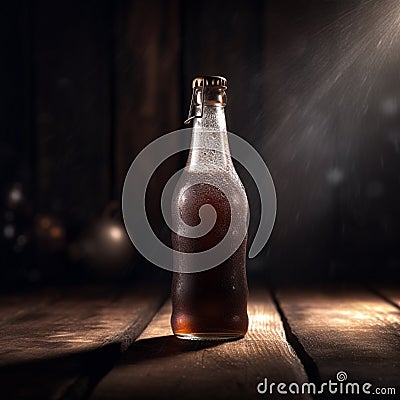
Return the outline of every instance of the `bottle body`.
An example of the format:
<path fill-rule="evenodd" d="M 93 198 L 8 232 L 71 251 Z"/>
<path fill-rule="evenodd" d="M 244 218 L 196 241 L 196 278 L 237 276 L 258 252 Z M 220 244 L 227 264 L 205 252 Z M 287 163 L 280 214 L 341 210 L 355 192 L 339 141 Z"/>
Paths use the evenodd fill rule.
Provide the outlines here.
<path fill-rule="evenodd" d="M 234 168 L 229 151 L 224 111 L 224 104 L 207 103 L 207 95 L 214 98 L 216 93 L 209 92 L 204 94 L 204 102 L 201 117 L 194 120 L 191 148 L 186 166 L 176 186 L 172 204 L 172 217 L 175 228 L 172 237 L 172 247 L 180 253 L 179 257 L 174 257 L 174 270 L 172 284 L 172 298 L 173 312 L 171 318 L 171 323 L 174 334 L 179 338 L 205 340 L 231 339 L 243 337 L 247 331 L 248 326 L 247 305 L 248 291 L 246 273 L 246 254 L 248 203 L 244 188 Z M 212 268 L 197 272 L 178 272 L 183 269 L 187 271 L 191 259 L 184 254 L 204 252 L 215 247 L 226 237 L 233 242 L 237 239 L 228 256 Z M 194 227 L 201 225 L 203 216 L 200 210 L 205 205 L 211 206 L 215 213 L 215 219 L 211 229 L 201 236 L 187 237 L 184 226 Z M 221 187 L 221 182 L 225 188 L 229 188 L 229 196 Z"/>
<path fill-rule="evenodd" d="M 246 250 L 247 234 L 239 247 L 229 258 L 217 266 L 208 270 L 194 273 L 173 272 L 172 294 L 173 313 L 171 319 L 172 328 L 175 335 L 181 338 L 207 340 L 229 339 L 243 337 L 247 331 L 248 326 L 247 305 L 248 291 L 246 273 Z M 187 238 L 174 233 L 172 239 L 174 249 L 187 253 L 203 251 L 215 245 L 223 239 L 229 225 L 230 214 L 229 205 L 223 193 L 217 187 L 207 184 L 197 184 L 186 190 L 177 205 L 182 216 L 189 225 L 198 223 L 198 211 L 203 204 L 211 204 L 217 212 L 217 220 L 212 230 L 201 238 Z M 242 211 L 246 212 L 245 206 Z"/>

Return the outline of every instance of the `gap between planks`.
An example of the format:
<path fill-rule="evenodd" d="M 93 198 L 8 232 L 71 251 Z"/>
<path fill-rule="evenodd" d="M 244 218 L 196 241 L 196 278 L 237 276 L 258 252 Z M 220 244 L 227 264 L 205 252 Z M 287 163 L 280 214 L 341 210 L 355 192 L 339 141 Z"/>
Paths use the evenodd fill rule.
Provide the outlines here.
<path fill-rule="evenodd" d="M 267 290 L 252 290 L 248 308 L 250 320 L 249 332 L 244 339 L 230 342 L 200 342 L 179 340 L 172 335 L 170 326 L 171 304 L 168 300 L 134 344 L 124 353 L 119 361 L 113 368 L 99 383 L 90 399 L 153 399 L 158 398 L 191 399 L 216 398 L 243 399 L 260 398 L 256 385 L 266 377 L 271 382 L 302 383 L 307 382 L 307 376 L 299 359 L 286 339 L 281 319 Z M 291 398 L 308 399 L 308 396 L 292 396 Z M 281 394 L 274 398 L 282 398 Z"/>
<path fill-rule="evenodd" d="M 335 381 L 337 372 L 342 371 L 347 373 L 347 382 L 371 383 L 375 387 L 398 387 L 398 376 L 400 376 L 400 338 L 398 334 L 400 326 L 400 314 L 398 308 L 374 294 L 360 287 L 339 289 L 277 290 L 276 294 L 277 300 L 293 333 L 301 345 L 317 367 L 317 376 L 324 382 L 330 380 Z M 325 394 L 320 398 L 329 398 Z"/>
<path fill-rule="evenodd" d="M 0 314 L 3 318 L 0 339 L 0 382 L 2 389 L 2 394 L 9 398 L 29 399 L 34 398 L 59 399 L 79 399 L 84 397 L 101 376 L 112 366 L 118 357 L 140 334 L 164 302 L 168 292 L 165 287 L 136 287 L 114 288 L 107 286 L 97 286 L 71 289 L 62 295 L 46 294 L 30 295 L 10 298 L 8 302 L 11 311 L 18 309 L 18 302 L 21 309 L 13 318 L 5 303 L 0 310 Z"/>
<path fill-rule="evenodd" d="M 398 288 L 392 287 L 373 287 L 369 286 L 368 288 L 376 295 L 393 306 L 400 310 L 400 291 Z"/>

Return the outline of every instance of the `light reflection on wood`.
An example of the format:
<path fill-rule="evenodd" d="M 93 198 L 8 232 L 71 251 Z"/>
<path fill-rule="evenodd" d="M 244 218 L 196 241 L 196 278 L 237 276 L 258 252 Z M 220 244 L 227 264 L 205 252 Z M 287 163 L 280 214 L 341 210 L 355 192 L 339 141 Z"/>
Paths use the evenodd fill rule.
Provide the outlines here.
<path fill-rule="evenodd" d="M 346 371 L 351 381 L 370 382 L 378 386 L 385 384 L 389 386 L 397 385 L 400 372 L 400 311 L 394 306 L 374 294 L 358 288 L 354 289 L 342 290 L 278 291 L 278 299 L 292 329 L 307 352 L 317 364 L 322 380 L 334 379 L 337 372 L 341 370 Z"/>
<path fill-rule="evenodd" d="M 174 398 L 222 398 L 236 399 L 259 398 L 255 387 L 265 377 L 275 382 L 295 382 L 302 383 L 307 380 L 303 367 L 286 339 L 281 319 L 267 291 L 263 290 L 257 292 L 252 292 L 248 307 L 249 319 L 249 331 L 245 338 L 238 341 L 202 344 L 197 342 L 180 340 L 172 337 L 170 325 L 171 305 L 167 303 L 139 338 L 123 356 L 120 363 L 101 381 L 94 393 L 93 399 L 111 398 L 131 399 L 133 394 L 138 398 L 171 398 L 171 392 Z M 295 396 L 291 398 L 308 399 L 308 396 Z"/>

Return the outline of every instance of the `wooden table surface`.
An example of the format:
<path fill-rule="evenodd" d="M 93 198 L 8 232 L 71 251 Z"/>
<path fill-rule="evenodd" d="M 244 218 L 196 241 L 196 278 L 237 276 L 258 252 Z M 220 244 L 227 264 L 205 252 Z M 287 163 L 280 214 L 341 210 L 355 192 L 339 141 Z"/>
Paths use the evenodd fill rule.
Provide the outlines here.
<path fill-rule="evenodd" d="M 84 287 L 44 290 L 34 293 L 3 295 L 0 299 L 0 399 L 214 399 L 244 399 L 277 398 L 304 399 L 350 398 L 358 397 L 354 395 L 302 394 L 278 394 L 276 386 L 271 394 L 259 394 L 256 387 L 267 378 L 267 383 L 285 383 L 286 391 L 291 383 L 301 387 L 304 383 L 319 385 L 330 380 L 337 382 L 339 371 L 347 375 L 344 383 L 372 384 L 370 390 L 395 388 L 397 395 L 387 395 L 383 398 L 400 398 L 400 289 L 351 287 L 352 288 L 277 289 L 273 291 L 263 288 L 251 289 L 248 309 L 250 320 L 249 332 L 244 339 L 228 342 L 195 342 L 176 339 L 172 334 L 169 321 L 171 309 L 167 286 L 152 286 L 113 288 L 109 286 Z"/>

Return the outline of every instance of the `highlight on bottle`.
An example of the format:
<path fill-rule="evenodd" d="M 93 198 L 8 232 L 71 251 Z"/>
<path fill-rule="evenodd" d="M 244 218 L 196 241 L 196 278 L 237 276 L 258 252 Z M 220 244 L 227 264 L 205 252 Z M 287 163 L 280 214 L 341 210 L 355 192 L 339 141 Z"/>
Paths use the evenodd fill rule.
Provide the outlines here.
<path fill-rule="evenodd" d="M 158 138 L 145 147 L 138 155 L 132 163 L 125 179 L 122 195 L 122 209 L 125 226 L 131 240 L 139 252 L 150 262 L 164 269 L 176 272 L 187 273 L 194 273 L 208 270 L 219 265 L 230 257 L 240 246 L 246 234 L 247 229 L 238 229 L 238 225 L 242 224 L 240 212 L 235 201 L 235 194 L 231 187 L 221 179 L 217 179 L 210 174 L 200 174 L 196 177 L 191 177 L 190 183 L 186 189 L 195 185 L 204 184 L 212 185 L 222 192 L 228 201 L 231 212 L 230 226 L 223 239 L 215 246 L 204 251 L 193 253 L 185 253 L 174 250 L 163 243 L 157 236 L 151 227 L 146 213 L 145 198 L 147 187 L 152 176 L 156 170 L 166 159 L 175 154 L 190 149 L 192 129 L 188 128 L 171 132 Z M 275 188 L 271 175 L 264 161 L 255 148 L 242 138 L 227 131 L 230 149 L 230 156 L 241 164 L 248 172 L 254 181 L 259 193 L 261 206 L 260 220 L 258 228 L 248 254 L 249 258 L 253 258 L 259 254 L 266 244 L 270 236 L 275 222 L 277 202 Z M 210 203 L 200 207 L 199 212 L 200 223 L 195 226 L 188 225 L 177 215 L 171 216 L 171 204 L 174 194 L 174 189 L 180 176 L 185 173 L 185 167 L 175 173 L 169 180 L 165 186 L 160 200 L 162 213 L 166 223 L 173 232 L 183 234 L 189 238 L 197 238 L 206 235 L 214 226 L 216 219 L 216 212 Z M 184 256 L 186 263 L 178 263 L 179 271 L 174 267 L 173 260 Z M 247 228 L 249 221 L 249 215 L 245 223 Z"/>

